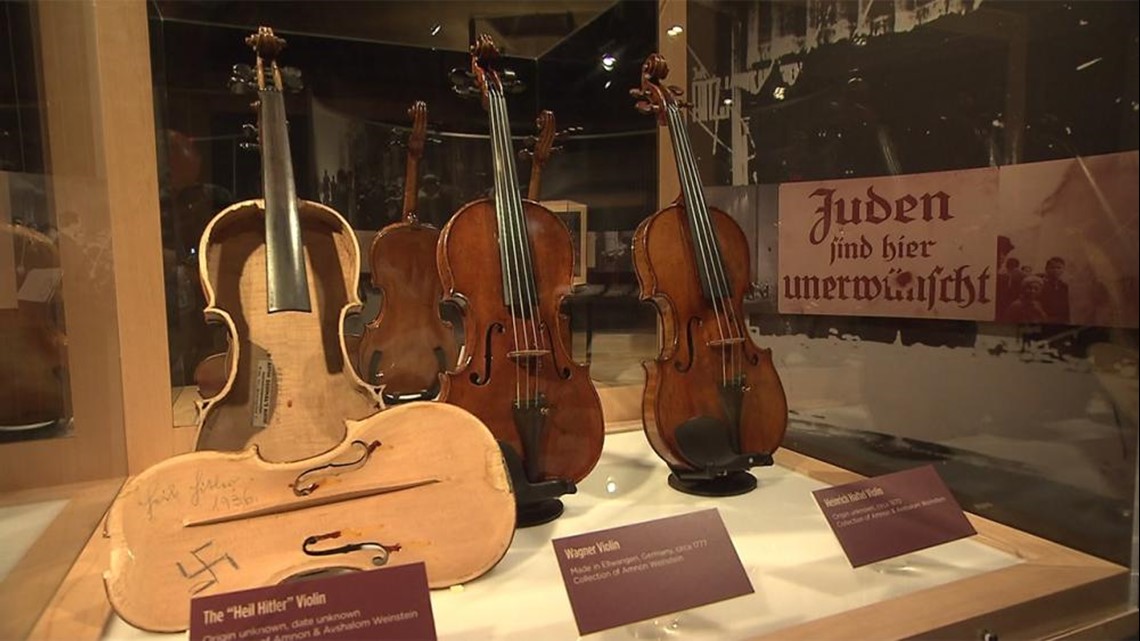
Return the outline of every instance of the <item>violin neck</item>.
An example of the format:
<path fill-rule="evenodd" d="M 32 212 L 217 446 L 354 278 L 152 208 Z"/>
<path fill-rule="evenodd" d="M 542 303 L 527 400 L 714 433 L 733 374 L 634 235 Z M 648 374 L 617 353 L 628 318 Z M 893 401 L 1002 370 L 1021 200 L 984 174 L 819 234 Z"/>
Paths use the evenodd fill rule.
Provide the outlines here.
<path fill-rule="evenodd" d="M 407 156 L 404 189 L 403 204 L 403 220 L 410 223 L 416 221 L 417 217 L 416 211 L 418 199 L 418 171 L 419 159 L 415 154 L 409 153 Z"/>
<path fill-rule="evenodd" d="M 538 202 L 540 198 L 541 177 L 543 168 L 542 163 L 537 158 L 533 161 L 528 188 L 528 199 Z"/>
<path fill-rule="evenodd" d="M 494 164 L 495 186 L 494 193 L 503 281 L 504 302 L 516 317 L 528 317 L 534 309 L 538 300 L 533 273 L 531 250 L 522 201 L 519 190 L 508 115 L 505 98 L 501 90 L 497 88 L 488 92 L 488 104 Z"/>
<path fill-rule="evenodd" d="M 307 274 L 301 237 L 301 230 L 288 135 L 284 102 L 281 92 L 274 89 L 264 89 L 259 92 L 262 172 L 265 208 L 267 280 L 269 312 L 288 311 L 311 312 Z"/>
<path fill-rule="evenodd" d="M 669 104 L 667 110 L 667 121 L 677 166 L 695 259 L 703 294 L 710 301 L 730 297 L 731 287 L 723 260 L 718 238 L 704 196 L 699 172 L 690 142 L 683 114 L 675 104 Z"/>

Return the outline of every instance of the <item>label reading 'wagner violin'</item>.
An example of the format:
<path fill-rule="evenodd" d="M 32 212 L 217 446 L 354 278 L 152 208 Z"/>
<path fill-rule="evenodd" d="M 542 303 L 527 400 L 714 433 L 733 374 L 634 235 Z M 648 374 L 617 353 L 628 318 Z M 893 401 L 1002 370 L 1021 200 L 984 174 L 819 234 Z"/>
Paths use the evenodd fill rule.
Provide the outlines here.
<path fill-rule="evenodd" d="M 580 634 L 586 634 L 751 593 L 753 589 L 717 510 L 702 511 L 553 540 L 553 545 Z"/>

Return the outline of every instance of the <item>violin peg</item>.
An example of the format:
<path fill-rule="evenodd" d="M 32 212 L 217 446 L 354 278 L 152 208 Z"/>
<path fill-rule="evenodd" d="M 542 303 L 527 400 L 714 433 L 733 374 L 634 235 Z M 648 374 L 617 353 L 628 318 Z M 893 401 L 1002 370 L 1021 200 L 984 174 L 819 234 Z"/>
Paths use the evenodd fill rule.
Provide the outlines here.
<path fill-rule="evenodd" d="M 472 85 L 474 80 L 473 75 L 468 69 L 462 68 L 453 68 L 449 74 L 449 79 L 454 87 L 468 87 Z"/>
<path fill-rule="evenodd" d="M 280 70 L 283 85 L 286 90 L 293 92 L 300 92 L 304 87 L 301 70 L 293 67 L 282 67 Z"/>
<path fill-rule="evenodd" d="M 656 112 L 656 106 L 648 102 L 645 101 L 641 101 L 635 104 L 635 109 L 641 113 L 648 115 L 652 114 Z"/>
<path fill-rule="evenodd" d="M 461 97 L 466 98 L 478 97 L 481 96 L 481 91 L 474 87 L 468 86 L 453 86 L 452 88 L 455 93 Z"/>
<path fill-rule="evenodd" d="M 228 85 L 231 91 L 236 94 L 243 94 L 250 93 L 256 89 L 255 73 L 250 65 L 244 64 L 233 65 Z"/>

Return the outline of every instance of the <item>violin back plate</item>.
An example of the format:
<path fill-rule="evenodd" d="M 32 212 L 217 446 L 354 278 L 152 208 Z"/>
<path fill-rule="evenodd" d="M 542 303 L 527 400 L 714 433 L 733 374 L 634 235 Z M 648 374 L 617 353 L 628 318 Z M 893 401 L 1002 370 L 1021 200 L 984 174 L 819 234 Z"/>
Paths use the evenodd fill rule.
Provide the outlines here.
<path fill-rule="evenodd" d="M 472 580 L 487 572 L 502 558 L 512 541 L 515 523 L 514 497 L 498 445 L 481 421 L 459 407 L 415 401 L 348 425 L 348 437 L 335 450 L 311 459 L 284 464 L 269 463 L 259 458 L 255 447 L 240 453 L 198 452 L 170 458 L 127 482 L 110 508 L 104 530 L 111 543 L 110 567 L 103 577 L 110 602 L 124 620 L 144 630 L 170 632 L 187 629 L 191 598 L 278 583 L 296 575 L 330 569 L 374 569 L 378 566 L 425 562 L 429 586 L 442 588 Z M 329 550 L 361 543 L 375 544 L 330 554 Z M 308 494 L 293 491 L 316 485 Z M 375 543 L 390 548 L 386 554 Z"/>

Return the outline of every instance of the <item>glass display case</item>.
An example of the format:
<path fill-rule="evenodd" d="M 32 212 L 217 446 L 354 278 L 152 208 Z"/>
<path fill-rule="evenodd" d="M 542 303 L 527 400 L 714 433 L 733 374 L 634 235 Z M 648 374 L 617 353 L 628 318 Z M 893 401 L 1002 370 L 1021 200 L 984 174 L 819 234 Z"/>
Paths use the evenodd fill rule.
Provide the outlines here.
<path fill-rule="evenodd" d="M 485 576 L 430 595 L 439 639 L 579 637 L 550 540 L 716 507 L 755 593 L 587 636 L 601 638 L 1134 638 L 1136 625 L 1138 20 L 1136 3 L 919 0 L 424 2 L 24 2 L 0 2 L 6 40 L 0 83 L 0 482 L 0 526 L 12 544 L 0 560 L 0 638 L 168 638 L 133 626 L 114 613 L 103 586 L 122 516 L 104 516 L 122 486 L 171 456 L 256 446 L 268 462 L 324 472 L 323 453 L 342 442 L 360 443 L 362 454 L 329 462 L 328 469 L 363 467 L 382 446 L 344 436 L 401 405 L 443 397 L 460 406 L 506 363 L 527 375 L 513 405 L 516 425 L 553 410 L 543 374 L 571 380 L 582 365 L 601 416 L 597 460 L 553 489 L 524 436 L 504 438 L 477 412 L 500 443 L 522 521 L 504 557 Z M 695 385 L 664 389 L 655 362 L 684 373 L 694 367 L 707 320 L 668 317 L 685 304 L 671 294 L 652 297 L 651 216 L 672 206 L 739 229 L 743 256 L 714 231 L 712 256 L 729 255 L 729 278 L 699 266 L 692 273 L 698 292 L 724 286 L 742 298 L 741 335 L 710 341 L 722 363 L 771 362 L 787 419 L 775 446 L 748 459 L 755 489 L 732 496 L 698 496 L 674 489 L 691 461 L 684 436 L 657 436 L 653 407 Z M 811 492 L 853 480 L 931 465 L 967 514 L 977 536 L 854 569 L 844 556 Z M 332 271 L 337 285 L 311 284 L 321 327 L 275 325 L 260 309 L 279 281 L 262 273 L 271 231 L 260 231 L 283 166 L 298 213 L 301 263 L 317 281 Z M 420 254 L 434 283 L 428 321 L 404 321 L 395 342 L 427 341 L 428 381 L 408 385 L 387 366 L 399 351 L 375 333 L 420 281 L 422 267 L 395 269 L 375 258 L 420 244 L 386 236 L 403 225 L 431 235 Z M 504 297 L 544 289 L 544 266 L 511 282 L 512 260 L 561 261 L 552 316 L 534 323 L 532 346 L 511 298 L 512 321 L 472 329 L 482 304 L 455 293 L 470 272 L 501 280 Z M 514 193 L 524 221 L 532 200 L 553 212 L 555 242 L 511 245 Z M 492 235 L 501 255 L 447 238 L 482 205 L 501 222 Z M 261 437 L 290 414 L 335 425 L 329 440 L 287 435 L 290 455 Z M 747 399 L 732 414 L 731 382 L 747 397 L 760 380 L 723 375 L 715 404 L 747 424 Z M 122 501 L 155 510 L 179 493 L 139 493 L 129 482 Z M 478 34 L 490 34 L 501 56 L 484 68 L 470 52 Z M 677 113 L 656 106 L 643 63 L 656 51 L 664 58 L 649 74 Z M 265 25 L 285 41 L 285 49 L 259 49 L 245 39 Z M 339 380 L 350 400 L 293 391 Z M 554 515 L 519 498 L 556 491 L 561 500 Z M 263 91 L 276 81 L 282 112 L 267 112 Z M 298 379 L 288 372 L 292 357 L 314 360 Z M 286 338 L 270 344 L 255 336 L 268 328 Z M 528 220 L 530 243 L 548 233 Z"/>

